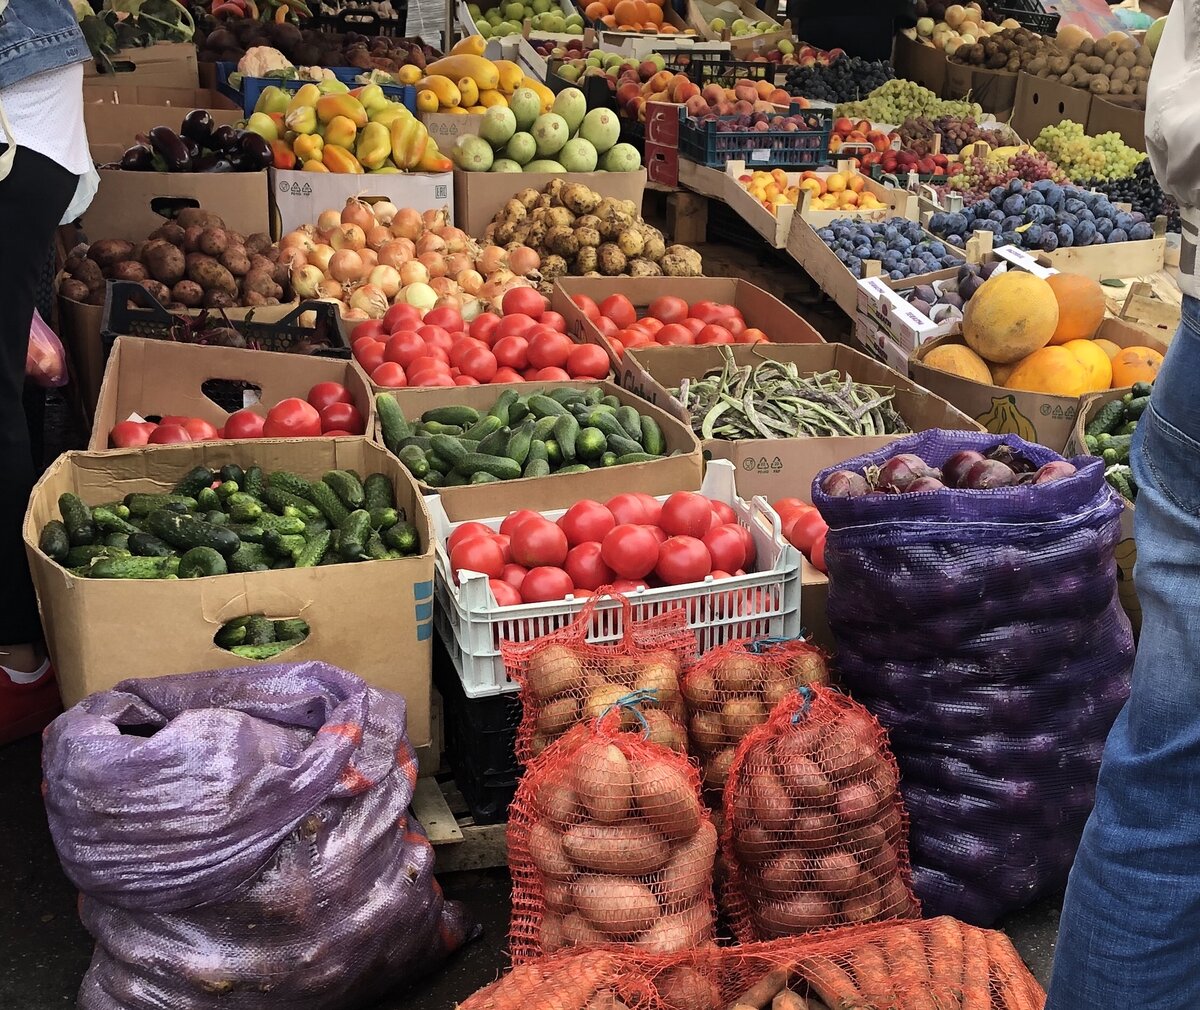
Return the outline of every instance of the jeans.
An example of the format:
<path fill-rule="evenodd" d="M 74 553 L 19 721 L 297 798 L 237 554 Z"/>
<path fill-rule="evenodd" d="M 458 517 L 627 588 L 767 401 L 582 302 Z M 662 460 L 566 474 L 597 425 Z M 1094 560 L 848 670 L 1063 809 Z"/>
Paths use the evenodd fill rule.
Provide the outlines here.
<path fill-rule="evenodd" d="M 1137 428 L 1130 458 L 1139 491 L 1134 525 L 1138 555 L 1134 574 L 1142 612 L 1142 627 L 1129 700 L 1110 732 L 1099 774 L 1096 802 L 1071 871 L 1061 922 L 1047 1010 L 1085 1010 L 1136 1007 L 1140 1010 L 1172 1010 L 1200 1005 L 1200 394 L 1200 301 L 1185 297 L 1181 324 L 1156 381 L 1150 405 Z"/>

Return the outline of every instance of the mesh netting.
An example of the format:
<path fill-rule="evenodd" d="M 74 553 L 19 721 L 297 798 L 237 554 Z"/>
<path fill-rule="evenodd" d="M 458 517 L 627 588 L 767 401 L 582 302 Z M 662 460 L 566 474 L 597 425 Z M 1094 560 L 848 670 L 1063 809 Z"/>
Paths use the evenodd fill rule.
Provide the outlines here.
<path fill-rule="evenodd" d="M 574 725 L 599 718 L 619 699 L 633 692 L 642 692 L 641 723 L 629 706 L 621 709 L 622 729 L 648 725 L 650 740 L 686 754 L 686 718 L 679 684 L 683 671 L 696 652 L 696 636 L 689 630 L 686 612 L 680 607 L 641 621 L 634 620 L 631 603 L 624 594 L 611 594 L 603 587 L 592 597 L 569 626 L 529 643 L 501 642 L 501 653 L 509 677 L 521 685 L 522 719 L 517 735 L 516 754 L 519 762 L 527 763 Z M 621 639 L 609 644 L 594 644 L 587 640 L 594 627 L 612 631 L 615 623 Z M 618 607 L 601 607 L 605 599 L 617 601 Z"/>
<path fill-rule="evenodd" d="M 368 1004 L 397 983 L 432 970 L 477 930 L 456 902 L 445 902 L 434 876 L 434 854 L 422 828 L 408 811 L 417 778 L 417 760 L 405 734 L 405 703 L 402 696 L 369 688 L 360 678 L 323 663 L 299 663 L 126 681 L 84 700 L 50 725 L 44 743 L 45 800 L 54 843 L 67 876 L 81 890 L 80 915 L 97 945 L 77 1003 L 84 1010 L 159 1010 L 163 1007 L 316 1010 Z"/>
<path fill-rule="evenodd" d="M 1090 807 L 1105 737 L 1127 695 L 1134 648 L 1130 628 L 1117 596 L 1114 551 L 1122 504 L 1104 480 L 1102 461 L 1079 457 L 1075 475 L 1054 482 L 982 491 L 940 491 L 833 499 L 820 490 L 826 471 L 814 479 L 813 500 L 827 521 L 828 619 L 838 645 L 836 670 L 843 683 L 886 727 L 902 773 L 902 791 L 910 819 L 914 887 L 928 910 L 983 924 L 1063 885 Z M 855 472 L 907 451 L 938 467 L 962 448 L 988 452 L 1002 442 L 1037 467 L 1061 456 L 1015 437 L 936 430 L 909 437 L 840 465 Z"/>
<path fill-rule="evenodd" d="M 803 684 L 829 684 L 825 659 L 820 650 L 801 639 L 736 639 L 709 651 L 688 669 L 681 686 L 689 717 L 688 728 L 689 752 L 701 762 L 705 793 L 718 807 L 736 748 L 748 731 L 765 722 L 773 707 Z"/>
<path fill-rule="evenodd" d="M 714 935 L 713 864 L 717 848 L 717 832 L 700 800 L 698 771 L 683 755 L 645 738 L 644 732 L 624 732 L 619 729 L 626 705 L 597 720 L 575 726 L 527 767 L 509 811 L 508 854 L 514 889 L 510 942 L 514 964 L 571 946 L 621 943 L 653 953 L 666 953 L 710 943 Z"/>
<path fill-rule="evenodd" d="M 911 891 L 906 820 L 897 789 L 898 772 L 883 730 L 866 709 L 830 688 L 802 686 L 774 707 L 767 722 L 749 733 L 737 748 L 724 797 L 722 849 L 726 871 L 722 900 L 739 941 L 765 940 L 836 926 L 919 916 L 919 904 Z"/>

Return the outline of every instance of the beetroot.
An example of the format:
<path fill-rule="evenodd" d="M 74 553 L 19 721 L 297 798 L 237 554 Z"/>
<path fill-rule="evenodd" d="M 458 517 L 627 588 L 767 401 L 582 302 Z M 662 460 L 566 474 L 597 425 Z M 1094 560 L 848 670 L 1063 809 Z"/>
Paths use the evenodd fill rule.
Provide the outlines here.
<path fill-rule="evenodd" d="M 1040 484 L 1060 480 L 1073 475 L 1077 472 L 1077 468 L 1067 460 L 1049 462 L 1040 467 L 1033 478 L 1033 484 Z"/>
<path fill-rule="evenodd" d="M 852 471 L 843 469 L 834 471 L 827 476 L 822 483 L 822 490 L 827 494 L 833 497 L 856 497 L 866 494 L 869 489 L 869 485 L 863 476 Z"/>
<path fill-rule="evenodd" d="M 875 483 L 879 486 L 893 488 L 902 493 L 916 480 L 925 477 L 941 478 L 941 472 L 927 463 L 921 457 L 908 453 L 902 453 L 888 459 L 879 469 Z"/>
<path fill-rule="evenodd" d="M 974 463 L 968 470 L 960 486 L 965 489 L 981 490 L 1005 487 L 1014 485 L 1017 481 L 1017 475 L 1009 466 L 998 460 L 983 459 Z"/>
<path fill-rule="evenodd" d="M 906 488 L 906 493 L 911 493 L 925 491 L 933 491 L 946 489 L 946 485 L 941 481 L 934 477 L 926 476 L 917 479 Z"/>
<path fill-rule="evenodd" d="M 973 450 L 963 450 L 952 454 L 942 467 L 943 479 L 949 487 L 960 487 L 967 472 L 971 466 L 985 458 L 981 453 Z"/>

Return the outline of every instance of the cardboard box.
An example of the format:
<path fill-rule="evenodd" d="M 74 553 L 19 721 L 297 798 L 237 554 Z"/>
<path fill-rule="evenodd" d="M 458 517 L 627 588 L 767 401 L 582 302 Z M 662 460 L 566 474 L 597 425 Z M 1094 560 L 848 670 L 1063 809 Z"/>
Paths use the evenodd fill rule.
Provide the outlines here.
<path fill-rule="evenodd" d="M 249 383 L 255 388 L 245 390 L 244 404 L 263 417 L 271 406 L 288 397 L 306 398 L 310 388 L 320 382 L 336 382 L 345 386 L 364 419 L 366 434 L 372 432 L 374 421 L 373 396 L 366 377 L 354 361 L 308 355 L 189 344 L 125 336 L 117 338 L 105 369 L 88 448 L 92 451 L 109 449 L 108 433 L 115 424 L 136 414 L 143 418 L 172 414 L 202 418 L 220 429 L 230 415 L 204 392 L 204 384 L 215 379 Z"/>
<path fill-rule="evenodd" d="M 606 395 L 612 395 L 646 415 L 653 417 L 662 429 L 669 457 L 649 462 L 628 464 L 581 473 L 509 480 L 482 485 L 434 488 L 422 485 L 423 494 L 438 494 L 449 518 L 455 522 L 505 514 L 520 508 L 548 509 L 565 508 L 584 497 L 605 500 L 614 493 L 614 487 L 658 495 L 698 486 L 704 472 L 699 444 L 689 426 L 663 410 L 646 403 L 613 382 L 598 382 Z M 399 400 L 407 418 L 419 417 L 421 412 L 437 406 L 466 405 L 485 413 L 493 406 L 503 386 L 482 386 L 424 390 L 416 407 L 410 397 Z M 525 394 L 561 386 L 580 386 L 578 382 L 527 383 L 520 391 Z M 382 441 L 377 430 L 376 439 Z"/>
<path fill-rule="evenodd" d="M 1019 137 L 1032 141 L 1047 126 L 1055 126 L 1067 119 L 1082 124 L 1088 123 L 1093 96 L 1088 91 L 1037 77 L 1021 71 L 1018 76 L 1011 126 Z"/>
<path fill-rule="evenodd" d="M 1017 73 L 1004 70 L 997 70 L 966 65 L 947 60 L 946 67 L 946 78 L 942 94 L 949 99 L 961 99 L 969 95 L 969 100 L 978 103 L 985 113 L 992 113 L 1002 118 L 1008 118 L 1014 108 L 1017 88 Z"/>
<path fill-rule="evenodd" d="M 926 46 L 899 33 L 895 37 L 892 59 L 897 78 L 914 81 L 939 96 L 944 93 L 948 64 L 947 56 L 941 48 Z"/>
<path fill-rule="evenodd" d="M 1107 132 L 1117 132 L 1126 144 L 1140 151 L 1146 151 L 1145 132 L 1145 109 L 1137 106 L 1134 98 L 1093 96 L 1086 128 L 1087 135 L 1095 136 Z"/>
<path fill-rule="evenodd" d="M 116 74 L 100 73 L 95 60 L 89 60 L 85 65 L 84 77 L 85 86 L 115 79 L 124 85 L 195 89 L 199 86 L 199 78 L 196 46 L 190 42 L 160 42 L 148 47 L 122 50 L 111 59 Z"/>
<path fill-rule="evenodd" d="M 417 747 L 430 743 L 430 718 L 433 551 L 429 516 L 411 478 L 395 459 L 365 438 L 209 442 L 97 453 L 71 452 L 58 457 L 35 486 L 22 530 L 46 635 L 64 703 L 69 706 L 124 679 L 248 665 L 247 661 L 213 644 L 213 635 L 226 620 L 258 611 L 275 618 L 302 616 L 311 624 L 311 636 L 284 655 L 287 661 L 321 660 L 350 670 L 374 686 L 404 694 L 408 703 L 409 739 Z M 58 496 L 70 490 L 92 505 L 133 492 L 163 492 L 195 465 L 219 466 L 230 463 L 291 471 L 311 479 L 334 467 L 384 473 L 392 480 L 399 508 L 417 528 L 423 554 L 403 559 L 178 580 L 91 580 L 73 575 L 37 550 L 38 534 L 47 520 L 59 518 Z"/>
<path fill-rule="evenodd" d="M 910 360 L 910 371 L 915 380 L 979 422 L 987 430 L 998 434 L 1011 433 L 1061 452 L 1071 436 L 1083 398 L 1025 391 L 976 382 L 927 366 L 922 359 L 934 348 L 949 343 L 961 343 L 961 337 L 951 336 L 935 339 L 920 346 Z M 1148 346 L 1165 354 L 1166 346 L 1141 330 L 1116 319 L 1104 319 L 1096 335 L 1122 346 Z M 1129 388 L 1122 388 L 1111 392 L 1124 394 Z"/>
<path fill-rule="evenodd" d="M 874 317 L 861 312 L 856 317 L 853 332 L 854 346 L 874 359 L 881 361 L 902 375 L 909 375 L 909 353 L 892 339 L 886 328 L 881 326 Z"/>
<path fill-rule="evenodd" d="M 421 211 L 443 209 L 453 215 L 455 196 L 450 173 L 376 173 L 358 175 L 273 169 L 269 171 L 271 235 L 276 239 L 297 228 L 314 223 L 322 210 L 342 208 L 348 199 L 356 196 L 366 201 L 389 200 L 399 207 L 413 208 Z"/>
<path fill-rule="evenodd" d="M 736 60 L 744 60 L 771 52 L 777 48 L 779 41 L 793 38 L 790 21 L 777 22 L 750 0 L 718 0 L 714 4 L 703 0 L 688 0 L 686 11 L 687 23 L 701 38 L 725 41 L 730 45 L 731 55 Z M 721 32 L 714 32 L 710 26 L 713 19 L 722 17 L 728 25 L 739 18 L 755 23 L 763 21 L 771 22 L 773 27 L 770 31 L 733 37 L 728 28 Z"/>
<path fill-rule="evenodd" d="M 647 179 L 646 169 L 633 172 L 548 173 L 466 172 L 454 169 L 454 204 L 456 225 L 475 238 L 480 238 L 487 226 L 513 195 L 526 188 L 541 190 L 552 181 L 561 180 L 564 184 L 581 183 L 602 196 L 633 201 L 641 209 Z"/>
<path fill-rule="evenodd" d="M 619 380 L 625 386 L 622 359 L 615 354 L 610 344 L 571 299 L 573 295 L 587 295 L 598 303 L 611 294 L 625 294 L 640 312 L 660 295 L 673 295 L 683 298 L 691 304 L 702 299 L 736 305 L 749 326 L 761 329 L 774 342 L 788 344 L 824 344 L 824 338 L 808 323 L 771 294 L 740 278 L 609 278 L 564 277 L 557 280 L 552 298 L 552 308 L 564 316 L 568 332 L 576 341 L 596 343 L 607 350 Z M 677 348 L 642 348 L 643 353 L 652 355 Z"/>
<path fill-rule="evenodd" d="M 708 39 L 686 34 L 687 24 L 669 4 L 664 10 L 664 19 L 678 30 L 673 34 L 650 34 L 617 31 L 601 27 L 595 31 L 598 46 L 607 52 L 613 52 L 643 60 L 652 53 L 661 53 L 669 58 L 676 54 L 705 54 L 709 56 L 730 57 L 731 47 L 729 41 Z"/>
<path fill-rule="evenodd" d="M 439 113 L 421 113 L 419 117 L 426 127 L 430 135 L 437 143 L 443 154 L 448 153 L 458 137 L 466 135 L 478 135 L 483 119 L 482 114 L 455 114 Z"/>
<path fill-rule="evenodd" d="M 240 111 L 240 107 L 214 88 L 205 87 L 193 88 L 176 88 L 145 85 L 122 84 L 119 77 L 111 84 L 106 83 L 108 77 L 84 85 L 84 100 L 86 104 L 105 103 L 144 106 L 169 106 L 189 111 L 196 108 L 227 111 Z"/>
<path fill-rule="evenodd" d="M 126 149 L 134 144 L 136 135 L 147 132 L 157 126 L 164 125 L 178 132 L 184 115 L 198 106 L 169 106 L 164 103 L 140 104 L 111 100 L 112 92 L 105 89 L 110 98 L 85 102 L 84 117 L 90 151 L 95 161 L 100 164 L 117 160 Z M 209 108 L 216 125 L 235 125 L 244 118 L 239 111 L 226 108 Z M 196 90 L 156 89 L 181 94 L 196 94 Z M 126 88 L 140 94 L 144 88 Z"/>
<path fill-rule="evenodd" d="M 70 383 L 75 385 L 86 420 L 90 423 L 94 413 L 103 377 L 105 362 L 100 333 L 104 310 L 103 305 L 93 305 L 72 301 L 60 295 L 57 299 L 59 318 L 59 334 L 68 356 Z"/>

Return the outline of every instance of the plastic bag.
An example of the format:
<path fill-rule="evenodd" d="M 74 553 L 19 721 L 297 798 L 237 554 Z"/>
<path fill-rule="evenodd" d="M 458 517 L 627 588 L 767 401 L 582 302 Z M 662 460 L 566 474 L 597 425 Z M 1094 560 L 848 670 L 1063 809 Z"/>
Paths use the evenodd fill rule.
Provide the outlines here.
<path fill-rule="evenodd" d="M 521 764 L 529 761 L 574 725 L 596 719 L 630 691 L 649 692 L 641 706 L 641 725 L 649 723 L 650 739 L 686 753 L 686 717 L 679 686 L 683 671 L 696 654 L 696 640 L 680 607 L 641 621 L 634 621 L 632 605 L 625 594 L 610 594 L 606 586 L 597 591 L 570 625 L 529 642 L 501 641 L 501 653 L 509 677 L 521 685 L 522 719 L 517 735 L 516 755 Z M 634 729 L 635 719 L 631 709 L 622 709 L 624 729 Z M 620 638 L 605 645 L 588 641 L 589 637 L 611 636 L 615 632 Z M 618 606 L 605 605 L 608 598 Z"/>
<path fill-rule="evenodd" d="M 620 732 L 623 712 L 641 716 L 635 705 L 619 706 L 598 720 L 575 726 L 528 766 L 509 810 L 508 851 L 513 883 L 513 912 L 509 938 L 514 964 L 567 947 L 620 943 L 653 953 L 665 953 L 713 942 L 715 914 L 712 880 L 718 833 L 700 800 L 698 771 L 683 755 L 645 738 L 644 732 Z"/>
<path fill-rule="evenodd" d="M 405 700 L 330 665 L 312 662 L 233 669 L 125 682 L 93 695 L 59 717 L 46 732 L 43 754 L 45 798 L 52 836 L 66 875 L 81 890 L 80 915 L 97 944 L 77 1002 L 85 1010 L 159 1010 L 163 1007 L 317 1010 L 366 1005 L 395 984 L 425 973 L 478 931 L 458 903 L 444 901 L 434 875 L 434 854 L 421 826 L 408 811 L 417 778 L 417 760 L 405 734 Z"/>
<path fill-rule="evenodd" d="M 842 925 L 920 916 L 920 906 L 911 890 L 906 821 L 897 788 L 899 774 L 882 729 L 865 708 L 831 689 L 802 686 L 774 708 L 767 723 L 752 730 L 738 746 L 724 796 L 722 851 L 728 872 L 722 892 L 736 938 L 742 942 L 772 939 Z"/>
<path fill-rule="evenodd" d="M 821 491 L 821 482 L 832 469 L 862 470 L 899 453 L 914 453 L 938 468 L 959 449 L 989 452 L 1002 443 L 1036 467 L 1061 456 L 1015 436 L 933 430 L 903 439 L 816 475 L 812 498 L 827 522 L 828 618 L 837 643 L 836 671 L 846 688 L 886 726 L 902 775 L 902 791 L 911 822 L 910 847 L 916 891 L 931 914 L 946 913 L 982 925 L 1063 885 L 1092 802 L 1103 742 L 1127 695 L 1134 650 L 1130 627 L 1117 595 L 1114 555 L 1122 503 L 1104 480 L 1102 460 L 1079 457 L 1076 474 L 1053 482 L 980 491 L 938 491 L 834 499 Z"/>
<path fill-rule="evenodd" d="M 68 372 L 65 351 L 57 336 L 35 309 L 30 330 L 26 361 L 26 376 L 34 381 L 37 385 L 47 388 L 61 387 L 68 382 Z"/>

